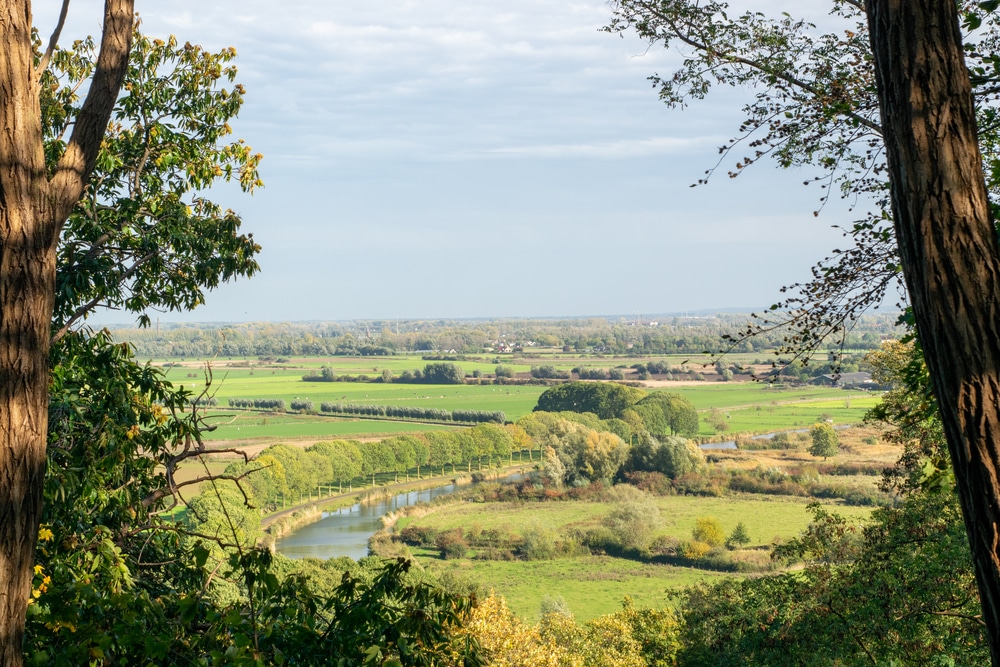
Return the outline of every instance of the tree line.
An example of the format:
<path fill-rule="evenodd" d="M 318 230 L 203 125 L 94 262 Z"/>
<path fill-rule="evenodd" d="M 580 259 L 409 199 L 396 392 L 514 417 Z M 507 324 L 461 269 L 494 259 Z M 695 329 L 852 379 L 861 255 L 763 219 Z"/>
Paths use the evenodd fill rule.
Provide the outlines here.
<path fill-rule="evenodd" d="M 529 353 L 533 347 L 557 347 L 573 353 L 594 353 L 634 356 L 665 354 L 700 354 L 706 350 L 716 351 L 726 345 L 723 335 L 738 333 L 747 315 L 719 314 L 707 317 L 667 317 L 654 326 L 636 326 L 609 318 L 588 318 L 516 321 L 503 320 L 423 322 L 402 321 L 397 335 L 395 321 L 364 321 L 341 323 L 251 323 L 220 326 L 161 324 L 158 330 L 129 328 L 113 329 L 113 336 L 134 345 L 138 355 L 145 358 L 276 357 L 307 356 L 371 356 L 455 350 L 456 354 L 480 354 L 505 350 L 517 353 Z M 892 314 L 865 315 L 843 341 L 846 349 L 874 349 L 883 338 L 899 333 Z M 772 352 L 781 349 L 782 337 L 777 331 L 740 343 L 737 352 Z"/>
<path fill-rule="evenodd" d="M 482 422 L 494 422 L 502 424 L 507 420 L 504 411 L 471 410 L 451 410 L 436 408 L 429 408 L 410 406 L 393 406 L 350 403 L 335 403 L 325 402 L 320 405 L 323 413 L 416 419 L 431 421 L 471 423 Z"/>

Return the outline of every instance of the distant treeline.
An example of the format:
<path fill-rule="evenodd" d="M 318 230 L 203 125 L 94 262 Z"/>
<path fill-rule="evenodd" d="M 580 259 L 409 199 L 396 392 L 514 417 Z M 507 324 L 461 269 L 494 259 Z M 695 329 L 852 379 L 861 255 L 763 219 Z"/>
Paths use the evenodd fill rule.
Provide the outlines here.
<path fill-rule="evenodd" d="M 301 380 L 309 382 L 358 382 L 436 384 L 461 384 L 465 382 L 465 375 L 462 368 L 453 363 L 440 362 L 426 364 L 423 370 L 417 369 L 403 371 L 398 377 L 393 375 L 388 369 L 384 369 L 380 375 L 372 377 L 362 374 L 357 376 L 343 375 L 337 375 L 331 367 L 323 366 L 319 374 L 311 373 L 303 376 Z"/>
<path fill-rule="evenodd" d="M 450 411 L 445 409 L 429 408 L 410 406 L 392 406 L 346 403 L 331 403 L 323 402 L 320 410 L 325 413 L 382 417 L 416 419 L 435 421 L 451 421 L 463 423 L 476 423 L 493 422 L 502 424 L 507 420 L 504 411 L 466 410 L 458 410 Z"/>
<path fill-rule="evenodd" d="M 444 358 L 470 354 L 530 351 L 536 347 L 561 348 L 569 352 L 641 356 L 660 354 L 698 354 L 727 347 L 722 336 L 738 334 L 746 323 L 748 315 L 720 314 L 701 317 L 664 317 L 657 321 L 598 318 L 551 320 L 412 321 L 379 320 L 342 323 L 248 323 L 220 325 L 162 325 L 156 329 L 118 329 L 111 331 L 116 340 L 132 342 L 139 357 L 157 358 L 178 357 L 220 357 L 373 356 L 431 351 Z M 847 334 L 843 343 L 847 349 L 874 349 L 882 339 L 897 334 L 895 312 L 862 316 Z M 735 352 L 775 351 L 782 346 L 782 331 L 763 333 L 736 345 Z"/>
<path fill-rule="evenodd" d="M 284 411 L 287 405 L 283 399 L 275 399 L 263 398 L 255 399 L 229 398 L 228 405 L 235 408 L 264 410 L 277 411 Z"/>

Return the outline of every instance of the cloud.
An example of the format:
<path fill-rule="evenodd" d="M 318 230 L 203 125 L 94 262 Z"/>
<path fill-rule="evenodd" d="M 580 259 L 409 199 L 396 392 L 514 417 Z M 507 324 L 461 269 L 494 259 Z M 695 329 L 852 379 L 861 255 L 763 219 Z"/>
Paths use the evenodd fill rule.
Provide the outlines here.
<path fill-rule="evenodd" d="M 176 0 L 138 3 L 147 34 L 171 34 L 214 50 L 235 45 L 247 102 L 234 129 L 265 156 L 261 172 L 269 187 L 252 199 L 223 195 L 264 246 L 264 274 L 248 286 L 226 287 L 194 319 L 357 317 L 382 313 L 410 315 L 562 314 L 612 312 L 624 297 L 650 311 L 741 303 L 770 303 L 777 285 L 800 277 L 829 241 L 824 224 L 804 226 L 816 204 L 813 192 L 802 193 L 800 175 L 775 175 L 765 163 L 731 183 L 721 172 L 708 189 L 687 187 L 718 160 L 717 149 L 739 125 L 746 90 L 717 90 L 685 112 L 669 110 L 659 103 L 646 78 L 655 72 L 667 75 L 679 62 L 679 52 L 600 32 L 610 15 L 606 0 L 370 0 L 361 3 L 318 0 Z M 63 42 L 97 31 L 103 4 L 100 0 L 73 0 Z M 802 0 L 735 1 L 733 12 L 776 4 L 795 12 Z M 54 24 L 58 3 L 37 3 L 34 12 L 43 32 Z M 299 284 L 339 284 L 346 281 L 364 282 L 357 290 L 297 289 Z M 781 259 L 757 271 L 754 260 L 777 254 Z M 452 296 L 460 283 L 465 296 Z"/>

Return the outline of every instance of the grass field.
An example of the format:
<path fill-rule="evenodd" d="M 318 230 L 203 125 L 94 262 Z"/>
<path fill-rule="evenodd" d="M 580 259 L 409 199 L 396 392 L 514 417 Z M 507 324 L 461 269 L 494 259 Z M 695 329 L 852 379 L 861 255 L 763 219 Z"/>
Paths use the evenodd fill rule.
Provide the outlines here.
<path fill-rule="evenodd" d="M 307 415 L 274 415 L 225 409 L 229 398 L 263 398 L 311 400 L 317 410 L 323 402 L 349 402 L 367 404 L 418 406 L 451 410 L 502 410 L 511 421 L 531 412 L 545 386 L 462 385 L 432 385 L 389 383 L 302 382 L 303 374 L 317 371 L 324 365 L 333 365 L 339 375 L 365 373 L 377 377 L 385 367 L 397 373 L 429 363 L 416 356 L 405 357 L 323 358 L 294 358 L 282 364 L 241 361 L 217 360 L 213 363 L 211 389 L 220 404 L 214 414 L 218 429 L 206 437 L 211 440 L 276 438 L 370 437 L 443 428 L 442 426 L 378 420 L 353 420 Z M 703 416 L 699 436 L 715 436 L 715 431 L 704 418 L 714 408 L 727 414 L 730 427 L 726 435 L 748 432 L 757 433 L 807 427 L 826 415 L 839 424 L 857 423 L 878 399 L 872 393 L 821 387 L 777 388 L 770 385 L 747 382 L 660 383 L 647 389 L 676 392 L 688 397 Z M 198 393 L 206 387 L 205 369 L 195 361 L 186 361 L 184 366 L 167 368 L 167 378 Z M 492 372 L 495 366 L 492 362 L 477 364 L 485 372 Z M 478 366 L 470 362 L 459 362 L 467 372 Z M 516 370 L 528 371 L 530 365 L 514 363 Z M 569 367 L 580 364 L 582 357 L 566 362 Z"/>
<path fill-rule="evenodd" d="M 435 550 L 413 549 L 422 565 L 433 571 L 458 573 L 504 596 L 516 614 L 527 620 L 535 620 L 539 604 L 545 595 L 561 595 L 580 621 L 617 610 L 624 595 L 632 596 L 640 605 L 666 605 L 665 590 L 728 575 L 702 570 L 599 556 L 588 556 L 541 561 L 498 561 L 441 560 Z M 753 546 L 764 547 L 774 542 L 795 536 L 810 524 L 811 515 L 806 508 L 811 499 L 750 495 L 713 498 L 674 496 L 656 498 L 665 522 L 656 535 L 669 535 L 681 540 L 690 539 L 696 518 L 710 516 L 718 518 L 728 535 L 740 520 L 747 526 Z M 539 525 L 565 535 L 573 529 L 598 525 L 613 506 L 604 503 L 575 501 L 571 502 L 458 504 L 449 505 L 415 520 L 415 524 L 443 529 L 478 526 L 484 529 L 502 527 L 518 532 L 529 526 Z M 837 506 L 834 510 L 845 516 L 862 520 L 871 513 L 867 508 Z"/>

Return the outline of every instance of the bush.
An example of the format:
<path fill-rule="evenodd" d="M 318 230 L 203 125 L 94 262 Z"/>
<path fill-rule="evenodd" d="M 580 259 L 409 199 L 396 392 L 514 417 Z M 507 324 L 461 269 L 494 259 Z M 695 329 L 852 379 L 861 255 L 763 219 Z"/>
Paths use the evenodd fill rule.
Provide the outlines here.
<path fill-rule="evenodd" d="M 440 551 L 442 559 L 457 559 L 464 558 L 469 549 L 469 546 L 463 535 L 461 528 L 456 528 L 439 534 L 435 541 L 435 545 Z"/>
<path fill-rule="evenodd" d="M 708 555 L 712 550 L 712 546 L 706 543 L 696 540 L 688 542 L 681 542 L 677 548 L 678 555 L 688 560 L 696 561 L 701 559 Z"/>
<path fill-rule="evenodd" d="M 552 530 L 535 523 L 522 533 L 522 543 L 519 550 L 521 555 L 527 560 L 549 560 L 554 559 L 557 553 L 555 534 Z"/>
<path fill-rule="evenodd" d="M 677 538 L 669 535 L 661 535 L 652 540 L 648 547 L 649 551 L 652 555 L 665 555 L 672 556 L 677 555 L 680 542 Z"/>
<path fill-rule="evenodd" d="M 659 509 L 650 495 L 627 485 L 620 485 L 625 489 L 631 489 L 635 492 L 631 498 L 619 502 L 603 520 L 604 525 L 619 537 L 621 544 L 627 548 L 640 549 L 644 546 L 650 534 L 658 528 L 661 522 Z"/>
<path fill-rule="evenodd" d="M 399 532 L 399 540 L 411 546 L 429 547 L 436 546 L 436 542 L 439 532 L 436 528 L 414 525 L 410 525 Z"/>
<path fill-rule="evenodd" d="M 694 540 L 698 542 L 703 542 L 713 547 L 717 547 L 723 545 L 725 541 L 725 536 L 720 521 L 714 517 L 709 516 L 697 518 L 695 527 L 692 532 Z"/>
<path fill-rule="evenodd" d="M 588 529 L 578 536 L 579 542 L 593 552 L 600 553 L 606 553 L 610 552 L 617 553 L 621 546 L 620 541 L 611 529 L 603 526 Z"/>

